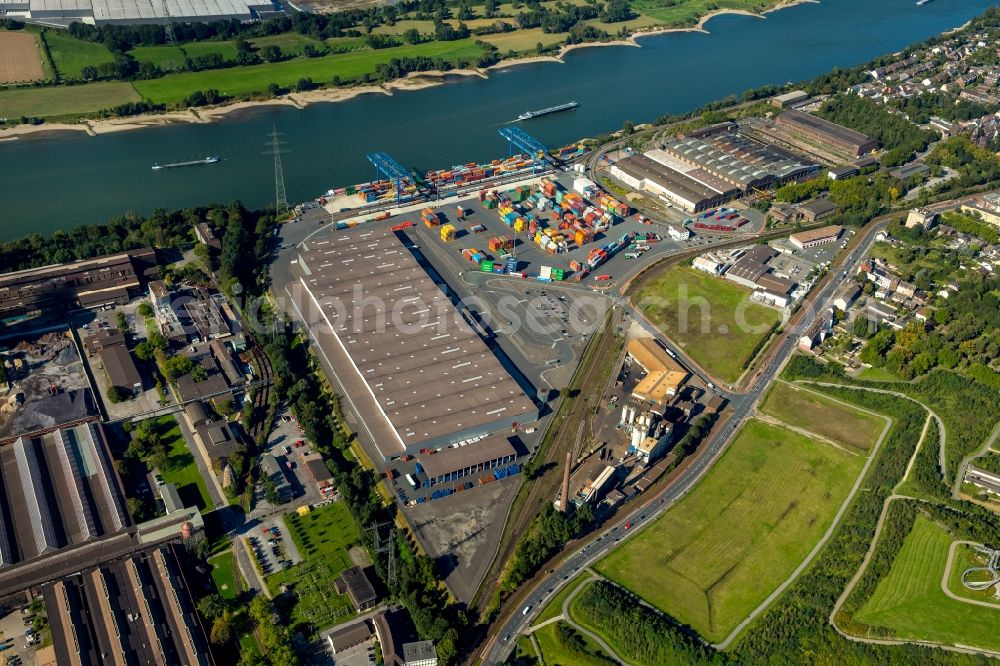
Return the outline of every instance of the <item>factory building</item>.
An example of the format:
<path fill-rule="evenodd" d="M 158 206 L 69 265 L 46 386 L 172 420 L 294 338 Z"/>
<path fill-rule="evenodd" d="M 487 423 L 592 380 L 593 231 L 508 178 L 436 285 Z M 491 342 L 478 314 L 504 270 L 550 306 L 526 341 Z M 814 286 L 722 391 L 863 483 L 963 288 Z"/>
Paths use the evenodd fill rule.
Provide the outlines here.
<path fill-rule="evenodd" d="M 651 192 L 690 213 L 697 212 L 720 205 L 737 194 L 737 190 L 720 184 L 721 190 L 709 185 L 706 178 L 700 179 L 671 168 L 645 155 L 633 155 L 619 161 L 611 167 L 610 174 L 633 189 Z"/>
<path fill-rule="evenodd" d="M 185 664 L 189 666 L 211 666 L 214 661 L 178 556 L 170 546 L 164 546 L 149 552 L 135 553 L 122 560 L 108 562 L 43 586 L 42 591 L 57 663 L 81 666 L 96 666 L 100 664 Z"/>
<path fill-rule="evenodd" d="M 800 106 L 807 103 L 810 99 L 810 95 L 806 92 L 801 90 L 797 90 L 775 96 L 771 98 L 771 104 L 778 108 L 786 108 Z"/>
<path fill-rule="evenodd" d="M 853 157 L 859 157 L 877 150 L 879 145 L 876 140 L 863 134 L 813 115 L 792 109 L 786 109 L 775 118 L 775 126 L 783 130 L 803 136 L 835 151 L 847 153 Z"/>
<path fill-rule="evenodd" d="M 518 381 L 481 338 L 392 230 L 383 226 L 368 225 L 307 241 L 300 251 L 297 264 L 302 292 L 294 296 L 322 351 L 342 379 L 358 387 L 358 400 L 370 401 L 374 417 L 385 421 L 370 426 L 386 434 L 375 441 L 385 459 L 436 449 L 515 427 L 538 418 L 538 408 Z"/>
<path fill-rule="evenodd" d="M 753 140 L 735 131 L 727 131 L 701 137 L 690 135 L 682 139 L 665 144 L 662 149 L 647 152 L 649 156 L 689 175 L 700 174 L 700 179 L 713 178 L 715 190 L 733 186 L 742 192 L 772 187 L 788 182 L 806 179 L 818 171 L 819 165 L 804 161 L 792 153 L 777 147 Z"/>
<path fill-rule="evenodd" d="M 768 262 L 780 253 L 766 245 L 756 245 L 746 249 L 725 274 L 725 278 L 738 284 L 751 288 L 755 288 L 759 279 L 770 270 Z"/>
<path fill-rule="evenodd" d="M 204 22 L 226 20 L 248 21 L 263 18 L 281 12 L 280 7 L 268 0 L 0 0 L 0 12 L 26 12 L 25 18 L 33 20 L 67 25 L 74 21 L 98 25 L 121 24 L 162 24 L 174 22 Z"/>
<path fill-rule="evenodd" d="M 632 397 L 637 400 L 658 407 L 661 414 L 669 399 L 675 395 L 688 376 L 688 372 L 651 338 L 636 338 L 628 343 L 627 354 L 647 373 L 637 384 L 632 391 Z"/>
<path fill-rule="evenodd" d="M 0 319 L 34 316 L 49 311 L 63 312 L 77 308 L 99 309 L 121 305 L 129 301 L 131 293 L 138 289 L 147 273 L 156 267 L 155 250 L 145 249 L 87 260 L 16 271 L 0 275 Z"/>
<path fill-rule="evenodd" d="M 438 452 L 428 452 L 417 456 L 418 463 L 432 486 L 447 483 L 464 477 L 478 474 L 513 463 L 517 456 L 516 450 L 507 437 L 500 436 L 492 436 L 477 442 L 463 446 L 445 448 Z"/>
<path fill-rule="evenodd" d="M 792 234 L 789 238 L 790 243 L 799 249 L 804 249 L 823 244 L 832 243 L 838 239 L 843 230 L 841 226 L 834 225 L 824 227 Z"/>
<path fill-rule="evenodd" d="M 378 601 L 378 597 L 370 581 L 361 567 L 355 566 L 343 571 L 334 584 L 338 593 L 347 595 L 358 612 L 368 610 L 374 607 Z"/>
<path fill-rule="evenodd" d="M 0 450 L 0 568 L 17 565 L 60 550 L 86 543 L 123 530 L 129 523 L 118 479 L 114 471 L 100 425 L 94 422 L 61 429 L 57 429 L 32 437 L 21 437 Z"/>

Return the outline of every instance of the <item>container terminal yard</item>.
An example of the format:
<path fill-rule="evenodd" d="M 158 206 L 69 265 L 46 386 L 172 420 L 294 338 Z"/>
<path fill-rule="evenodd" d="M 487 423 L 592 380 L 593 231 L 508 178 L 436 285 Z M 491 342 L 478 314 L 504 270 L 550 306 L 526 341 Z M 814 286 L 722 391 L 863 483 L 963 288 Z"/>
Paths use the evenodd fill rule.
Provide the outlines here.
<path fill-rule="evenodd" d="M 568 385 L 590 339 L 619 299 L 617 290 L 633 276 L 665 255 L 756 236 L 764 229 L 763 215 L 749 205 L 761 190 L 812 173 L 819 167 L 786 151 L 759 148 L 738 129 L 727 125 L 708 137 L 717 156 L 739 151 L 740 158 L 714 159 L 706 153 L 697 166 L 653 152 L 649 171 L 638 179 L 616 178 L 615 164 L 639 154 L 622 147 L 592 160 L 580 144 L 552 151 L 518 127 L 503 127 L 499 133 L 510 145 L 510 157 L 485 164 L 466 164 L 418 176 L 383 152 L 367 155 L 378 176 L 373 182 L 326 191 L 317 201 L 297 206 L 292 222 L 281 227 L 279 258 L 272 266 L 272 283 L 285 313 L 306 325 L 322 368 L 344 400 L 348 423 L 358 431 L 360 444 L 379 470 L 427 554 L 451 562 L 446 583 L 459 600 L 471 600 L 500 541 L 501 527 L 520 482 L 520 471 L 542 439 L 561 389 Z M 680 366 L 678 372 L 691 374 L 683 400 L 710 399 L 712 385 L 697 370 Z M 340 298 L 348 303 L 379 301 L 374 310 L 360 315 L 336 307 Z M 622 335 L 650 335 L 619 317 L 612 318 Z M 712 184 L 712 192 L 684 189 L 685 179 Z M 574 475 L 573 488 L 588 484 L 590 467 Z M 400 342 L 414 325 L 431 331 L 417 336 Z M 395 311 L 403 314 L 380 329 L 376 324 Z M 612 441 L 617 425 L 609 421 L 606 429 Z M 628 454 L 614 447 L 616 459 Z"/>

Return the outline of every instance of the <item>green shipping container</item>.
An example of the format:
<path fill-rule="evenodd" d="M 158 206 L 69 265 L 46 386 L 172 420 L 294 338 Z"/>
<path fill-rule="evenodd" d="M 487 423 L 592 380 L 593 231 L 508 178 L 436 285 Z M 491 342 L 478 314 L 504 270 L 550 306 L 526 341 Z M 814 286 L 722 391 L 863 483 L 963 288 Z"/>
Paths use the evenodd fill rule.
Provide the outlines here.
<path fill-rule="evenodd" d="M 551 278 L 555 281 L 560 281 L 564 280 L 564 269 L 553 268 L 551 272 Z"/>
<path fill-rule="evenodd" d="M 481 272 L 492 272 L 493 270 L 494 262 L 487 260 L 488 261 L 483 261 L 480 265 Z"/>

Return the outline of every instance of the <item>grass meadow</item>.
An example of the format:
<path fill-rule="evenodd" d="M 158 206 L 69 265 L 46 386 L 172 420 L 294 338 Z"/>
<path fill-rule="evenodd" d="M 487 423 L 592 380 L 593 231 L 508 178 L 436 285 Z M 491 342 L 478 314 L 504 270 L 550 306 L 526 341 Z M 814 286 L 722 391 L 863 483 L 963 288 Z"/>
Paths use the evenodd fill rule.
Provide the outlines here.
<path fill-rule="evenodd" d="M 776 382 L 767 395 L 760 409 L 764 413 L 791 425 L 858 449 L 867 450 L 873 446 L 885 425 L 883 418 L 864 412 L 783 382 Z"/>
<path fill-rule="evenodd" d="M 750 288 L 684 266 L 671 266 L 645 282 L 630 297 L 652 323 L 710 373 L 727 382 L 735 381 L 773 325 L 780 321 L 781 315 L 777 310 L 749 302 Z"/>
<path fill-rule="evenodd" d="M 729 448 L 691 492 L 667 512 L 596 565 L 597 571 L 641 596 L 644 600 L 698 631 L 708 641 L 721 641 L 793 571 L 825 532 L 864 464 L 864 457 L 805 437 L 791 430 L 754 420 L 747 423 Z"/>

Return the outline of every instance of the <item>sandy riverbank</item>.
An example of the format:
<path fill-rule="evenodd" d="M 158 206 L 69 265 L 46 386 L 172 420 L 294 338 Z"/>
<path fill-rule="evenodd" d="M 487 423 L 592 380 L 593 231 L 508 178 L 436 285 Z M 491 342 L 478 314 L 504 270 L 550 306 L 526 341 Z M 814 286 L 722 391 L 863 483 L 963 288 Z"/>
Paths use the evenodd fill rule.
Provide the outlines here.
<path fill-rule="evenodd" d="M 243 101 L 217 106 L 122 118 L 93 120 L 84 120 L 77 124 L 59 123 L 46 123 L 39 125 L 20 125 L 0 130 L 0 142 L 53 132 L 82 131 L 92 136 L 103 134 L 182 123 L 204 123 L 217 121 L 227 116 L 269 105 L 290 106 L 301 109 L 312 104 L 344 101 L 366 94 L 380 94 L 391 95 L 396 91 L 413 91 L 443 84 L 448 77 L 469 76 L 488 78 L 488 71 L 544 62 L 563 63 L 566 54 L 576 49 L 618 46 L 640 47 L 639 38 L 678 32 L 706 31 L 705 26 L 712 18 L 725 14 L 736 14 L 765 18 L 766 14 L 800 4 L 816 3 L 820 0 L 787 0 L 760 14 L 744 10 L 722 9 L 710 12 L 701 17 L 695 26 L 679 28 L 660 28 L 634 32 L 628 39 L 603 42 L 592 42 L 562 46 L 556 55 L 532 56 L 503 60 L 485 69 L 436 70 L 410 73 L 406 77 L 378 86 L 373 85 L 344 88 L 327 88 L 301 93 L 296 92 L 274 99 L 255 101 Z"/>

